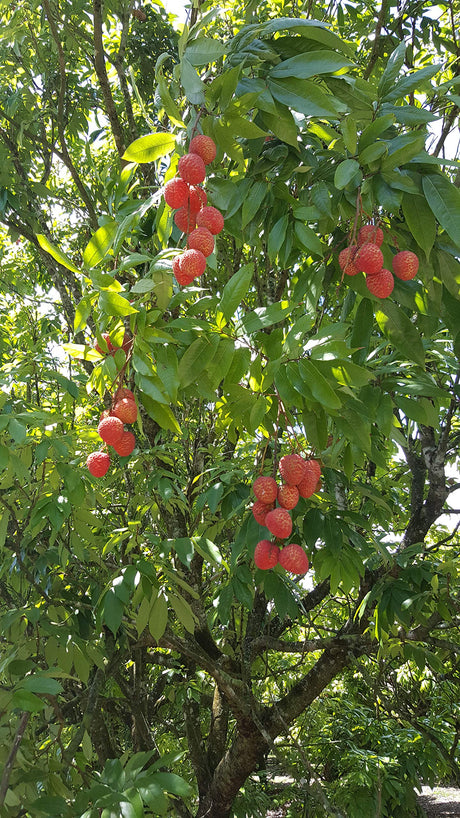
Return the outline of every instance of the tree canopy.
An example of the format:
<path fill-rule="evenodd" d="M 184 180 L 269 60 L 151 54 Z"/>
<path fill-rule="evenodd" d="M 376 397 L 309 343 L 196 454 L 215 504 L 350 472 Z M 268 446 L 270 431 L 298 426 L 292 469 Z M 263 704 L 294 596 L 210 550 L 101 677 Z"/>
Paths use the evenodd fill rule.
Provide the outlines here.
<path fill-rule="evenodd" d="M 448 502 L 458 486 L 460 303 L 460 167 L 455 146 L 460 105 L 459 12 L 452 0 L 427 9 L 412 0 L 401 3 L 243 2 L 195 3 L 185 25 L 174 28 L 161 3 L 18 0 L 1 8 L 0 135 L 0 617 L 0 816 L 137 818 L 167 814 L 185 818 L 261 816 L 279 802 L 289 815 L 414 815 L 416 785 L 445 777 L 459 781 L 458 630 L 458 513 Z M 188 236 L 164 196 L 195 136 L 211 137 L 218 151 L 195 195 L 224 216 L 204 273 L 183 284 Z M 294 524 L 289 537 L 255 519 L 253 483 L 260 475 L 281 482 L 279 463 L 293 453 L 318 466 L 322 478 L 281 516 Z M 135 448 L 126 457 L 101 441 L 100 418 L 112 418 L 122 390 L 136 401 Z M 277 559 L 293 541 L 309 559 L 310 570 L 296 574 Z M 274 567 L 263 568 L 254 550 L 265 539 L 276 555 Z M 104 451 L 103 467 L 100 478 L 87 468 L 87 457 Z"/>

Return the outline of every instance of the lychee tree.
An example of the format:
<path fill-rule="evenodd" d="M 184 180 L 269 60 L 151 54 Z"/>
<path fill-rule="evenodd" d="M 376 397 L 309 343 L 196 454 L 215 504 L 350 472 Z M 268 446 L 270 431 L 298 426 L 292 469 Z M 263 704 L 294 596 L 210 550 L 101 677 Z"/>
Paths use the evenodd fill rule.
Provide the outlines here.
<path fill-rule="evenodd" d="M 460 221 L 459 163 L 442 151 L 458 115 L 456 13 L 450 6 L 430 18 L 409 2 L 394 21 L 389 7 L 330 11 L 313 3 L 308 15 L 286 3 L 197 5 L 178 37 L 155 6 L 111 3 L 46 3 L 40 8 L 21 2 L 2 11 L 4 71 L 1 81 L 1 291 L 0 592 L 2 624 L 0 747 L 0 808 L 5 816 L 262 816 L 272 803 L 289 803 L 292 816 L 311 808 L 316 815 L 414 814 L 416 783 L 458 773 L 458 656 L 457 527 L 442 518 L 456 483 L 459 387 L 458 349 Z M 136 74 L 136 66 L 149 64 L 154 34 L 173 47 L 156 56 L 154 89 Z M 292 781 L 285 793 L 272 787 L 273 764 Z M 147 47 L 144 62 L 135 33 L 145 25 Z"/>

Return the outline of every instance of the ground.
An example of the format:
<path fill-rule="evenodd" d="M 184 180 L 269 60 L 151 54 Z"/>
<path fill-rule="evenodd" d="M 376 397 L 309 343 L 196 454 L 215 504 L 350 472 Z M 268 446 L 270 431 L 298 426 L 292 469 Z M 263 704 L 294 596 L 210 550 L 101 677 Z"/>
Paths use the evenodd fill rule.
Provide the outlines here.
<path fill-rule="evenodd" d="M 423 786 L 423 790 L 419 800 L 426 812 L 427 818 L 460 818 L 460 789 L 436 787 L 432 789 Z"/>

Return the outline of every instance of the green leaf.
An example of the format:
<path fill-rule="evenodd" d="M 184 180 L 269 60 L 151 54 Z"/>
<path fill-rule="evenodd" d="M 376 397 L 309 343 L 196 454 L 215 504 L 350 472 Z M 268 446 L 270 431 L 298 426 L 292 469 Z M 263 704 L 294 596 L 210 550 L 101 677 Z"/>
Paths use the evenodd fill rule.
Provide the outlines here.
<path fill-rule="evenodd" d="M 209 364 L 215 352 L 220 337 L 216 334 L 213 336 L 203 336 L 195 339 L 186 350 L 179 362 L 178 369 L 179 380 L 182 388 L 196 382 L 199 375 Z"/>
<path fill-rule="evenodd" d="M 142 402 L 150 417 L 162 428 L 173 432 L 182 437 L 182 431 L 170 407 L 155 401 L 148 395 L 144 393 L 142 398 Z"/>
<path fill-rule="evenodd" d="M 205 102 L 205 86 L 195 69 L 186 57 L 184 57 L 181 62 L 181 83 L 184 89 L 185 95 L 188 101 L 195 105 L 203 105 Z"/>
<path fill-rule="evenodd" d="M 271 258 L 275 258 L 279 251 L 285 239 L 287 229 L 289 222 L 289 217 L 285 215 L 278 219 L 269 232 L 268 241 L 268 253 Z"/>
<path fill-rule="evenodd" d="M 299 79 L 307 79 L 313 76 L 320 74 L 334 73 L 343 68 L 355 65 L 351 61 L 336 52 L 328 50 L 317 50 L 299 54 L 280 63 L 271 69 L 268 76 L 272 78 L 289 77 L 295 77 Z"/>
<path fill-rule="evenodd" d="M 289 107 L 273 100 L 275 110 L 271 111 L 264 110 L 260 111 L 259 116 L 266 128 L 274 134 L 280 140 L 296 148 L 297 147 L 298 133 L 297 125 L 291 112 Z"/>
<path fill-rule="evenodd" d="M 358 306 L 353 324 L 353 328 L 351 340 L 351 346 L 356 350 L 353 354 L 353 359 L 362 364 L 366 359 L 373 328 L 374 318 L 373 306 L 369 298 L 363 298 L 360 302 Z"/>
<path fill-rule="evenodd" d="M 84 329 L 87 323 L 87 321 L 91 313 L 93 297 L 87 295 L 83 297 L 76 307 L 74 321 L 74 332 L 77 333 Z"/>
<path fill-rule="evenodd" d="M 289 108 L 308 116 L 336 117 L 338 112 L 345 110 L 346 106 L 333 96 L 327 93 L 314 83 L 307 80 L 300 80 L 293 78 L 275 80 L 267 79 L 268 87 L 273 97 Z"/>
<path fill-rule="evenodd" d="M 246 294 L 248 290 L 253 276 L 254 268 L 252 264 L 247 264 L 242 267 L 229 279 L 224 288 L 221 299 L 218 305 L 218 309 L 222 312 L 227 322 L 233 316 L 237 308 Z"/>
<path fill-rule="evenodd" d="M 281 301 L 273 304 L 267 307 L 256 308 L 253 312 L 249 313 L 240 321 L 247 333 L 251 334 L 257 331 L 268 327 L 281 321 L 289 315 L 295 305 L 287 301 Z"/>
<path fill-rule="evenodd" d="M 125 316 L 139 312 L 129 302 L 127 299 L 118 293 L 107 291 L 102 291 L 99 296 L 99 308 L 106 314 L 112 316 Z"/>
<path fill-rule="evenodd" d="M 378 95 L 380 99 L 388 93 L 392 87 L 401 69 L 404 62 L 406 50 L 406 45 L 403 40 L 392 53 L 388 59 L 387 64 L 381 77 L 378 88 Z"/>
<path fill-rule="evenodd" d="M 325 409 L 334 410 L 339 409 L 342 405 L 339 397 L 324 376 L 320 373 L 318 369 L 310 360 L 305 359 L 300 361 L 298 365 L 301 376 L 305 381 L 313 396 Z"/>
<path fill-rule="evenodd" d="M 353 159 L 346 159 L 337 166 L 334 176 L 334 184 L 337 189 L 342 190 L 349 184 L 353 182 L 356 188 L 362 180 L 362 175 L 359 163 Z"/>
<path fill-rule="evenodd" d="M 115 637 L 119 628 L 120 627 L 123 615 L 124 605 L 112 589 L 109 589 L 104 596 L 103 609 L 103 620 L 112 632 Z"/>
<path fill-rule="evenodd" d="M 460 247 L 460 221 L 459 217 L 460 207 L 460 191 L 444 176 L 431 174 L 422 176 L 423 190 L 431 210 L 438 221 L 457 246 Z"/>
<path fill-rule="evenodd" d="M 296 219 L 294 223 L 294 230 L 296 237 L 301 245 L 309 252 L 322 257 L 323 253 L 323 248 L 320 240 L 311 227 Z"/>
<path fill-rule="evenodd" d="M 145 163 L 152 162 L 169 154 L 174 150 L 176 141 L 175 136 L 164 131 L 160 133 L 152 133 L 141 137 L 133 141 L 126 150 L 122 158 L 127 161 L 139 163 Z"/>
<path fill-rule="evenodd" d="M 200 66 L 215 62 L 223 56 L 226 52 L 226 46 L 217 39 L 206 37 L 198 37 L 188 45 L 185 51 L 185 56 L 192 66 Z"/>
<path fill-rule="evenodd" d="M 41 247 L 47 252 L 59 263 L 71 271 L 78 274 L 81 272 L 70 260 L 64 253 L 57 248 L 42 234 L 37 234 L 37 239 Z"/>
<path fill-rule="evenodd" d="M 436 222 L 432 211 L 428 203 L 425 198 L 420 196 L 416 197 L 406 193 L 403 196 L 402 207 L 405 220 L 411 232 L 417 243 L 424 251 L 427 258 L 428 259 L 436 237 Z"/>
<path fill-rule="evenodd" d="M 388 339 L 404 356 L 424 367 L 425 359 L 425 355 L 422 340 L 417 329 L 400 307 L 393 302 L 386 300 L 377 311 L 375 316 L 380 328 L 384 333 Z"/>
<path fill-rule="evenodd" d="M 42 710 L 47 706 L 47 702 L 41 699 L 32 692 L 21 688 L 14 691 L 12 698 L 12 707 L 23 711 L 32 712 L 38 712 Z"/>
<path fill-rule="evenodd" d="M 157 643 L 163 635 L 167 625 L 168 619 L 168 608 L 166 600 L 163 594 L 159 594 L 155 600 L 152 607 L 149 619 L 149 631 Z"/>
<path fill-rule="evenodd" d="M 244 228 L 253 218 L 259 209 L 269 189 L 266 181 L 255 181 L 251 187 L 243 203 L 242 212 L 242 227 Z"/>
<path fill-rule="evenodd" d="M 412 93 L 421 89 L 421 86 L 442 70 L 442 64 L 436 64 L 427 66 L 411 73 L 406 76 L 402 77 L 390 91 L 384 95 L 383 100 L 391 102 L 403 98 Z"/>
<path fill-rule="evenodd" d="M 391 127 L 395 120 L 394 114 L 387 114 L 386 115 L 377 117 L 373 122 L 364 129 L 360 137 L 358 145 L 359 153 L 369 146 L 373 145 L 379 136 Z"/>
<path fill-rule="evenodd" d="M 98 229 L 93 235 L 86 247 L 83 253 L 83 259 L 84 265 L 88 268 L 94 267 L 102 260 L 106 257 L 113 243 L 118 227 L 117 221 L 112 220 Z"/>
<path fill-rule="evenodd" d="M 345 146 L 350 154 L 355 154 L 357 149 L 357 130 L 356 121 L 353 116 L 349 115 L 342 120 L 341 126 L 341 130 Z"/>
<path fill-rule="evenodd" d="M 181 596 L 177 596 L 170 591 L 168 594 L 168 600 L 176 615 L 179 621 L 189 633 L 193 633 L 195 629 L 195 619 L 189 603 Z"/>
<path fill-rule="evenodd" d="M 30 691 L 34 693 L 56 695 L 61 692 L 62 692 L 63 688 L 59 681 L 51 677 L 35 675 L 25 677 L 21 684 L 22 689 Z"/>
<path fill-rule="evenodd" d="M 387 156 L 383 160 L 381 166 L 383 172 L 388 172 L 394 168 L 405 164 L 418 155 L 425 145 L 426 137 L 424 133 L 420 135 L 413 133 L 401 135 L 388 142 L 389 151 Z"/>
<path fill-rule="evenodd" d="M 154 782 L 160 786 L 165 791 L 182 798 L 185 798 L 190 796 L 192 792 L 191 786 L 182 778 L 174 773 L 160 772 L 156 772 L 153 777 Z"/>

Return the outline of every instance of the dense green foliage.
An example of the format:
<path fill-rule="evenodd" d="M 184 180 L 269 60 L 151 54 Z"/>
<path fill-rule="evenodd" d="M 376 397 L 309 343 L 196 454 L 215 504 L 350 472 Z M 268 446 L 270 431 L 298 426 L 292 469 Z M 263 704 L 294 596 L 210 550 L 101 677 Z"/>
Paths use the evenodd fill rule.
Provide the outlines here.
<path fill-rule="evenodd" d="M 458 17 L 453 4 L 438 4 L 429 15 L 414 2 L 391 6 L 283 2 L 203 4 L 179 32 L 157 4 L 140 9 L 123 0 L 2 4 L 0 95 L 0 548 L 0 816 L 107 818 L 264 816 L 270 805 L 286 803 L 286 815 L 409 816 L 416 810 L 415 786 L 442 778 L 459 780 L 457 509 L 442 517 L 456 484 L 459 427 L 460 165 L 453 153 L 443 156 L 460 111 Z M 254 567 L 254 547 L 268 533 L 252 517 L 251 483 L 292 450 L 322 461 L 322 487 L 293 510 L 293 540 L 305 546 L 313 568 L 305 578 Z M 205 185 L 209 200 L 226 219 L 203 278 L 179 288 L 172 274 L 172 259 L 185 244 L 161 193 L 195 132 L 211 135 L 219 148 Z M 416 252 L 421 262 L 416 279 L 397 282 L 389 299 L 370 294 L 363 275 L 342 276 L 337 255 L 370 219 L 383 228 L 385 267 L 399 249 Z M 106 477 L 93 478 L 85 466 L 87 454 L 99 448 L 98 419 L 121 382 L 134 390 L 140 410 L 134 454 L 113 460 Z M 133 347 L 106 355 L 102 332 L 118 347 L 128 331 Z"/>

